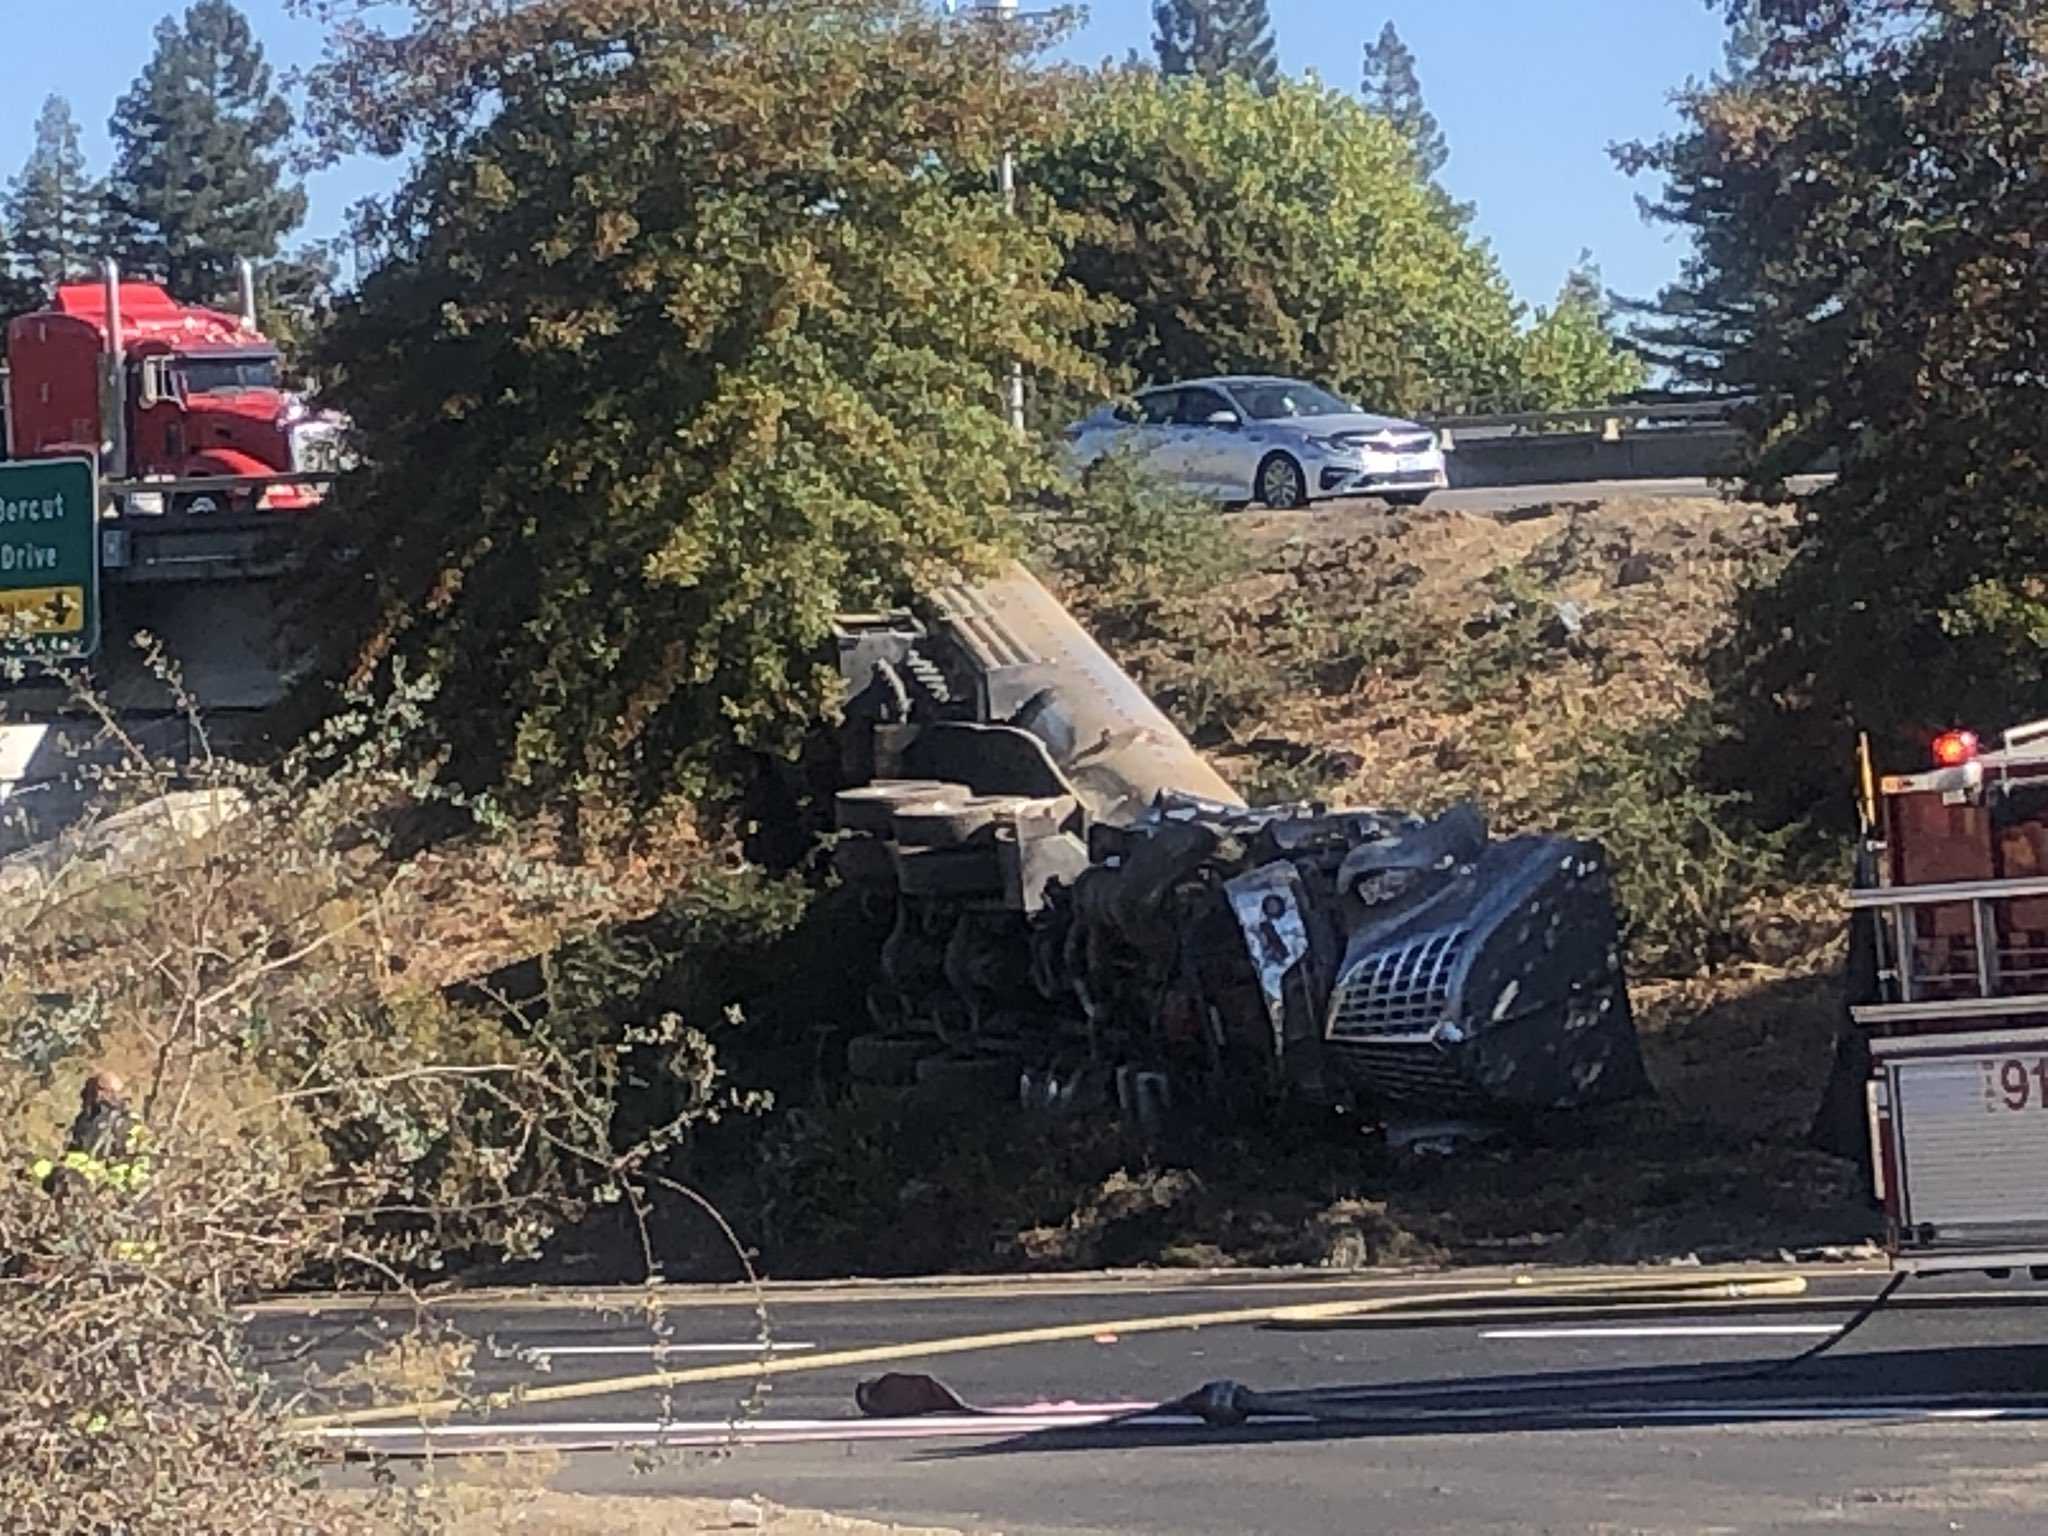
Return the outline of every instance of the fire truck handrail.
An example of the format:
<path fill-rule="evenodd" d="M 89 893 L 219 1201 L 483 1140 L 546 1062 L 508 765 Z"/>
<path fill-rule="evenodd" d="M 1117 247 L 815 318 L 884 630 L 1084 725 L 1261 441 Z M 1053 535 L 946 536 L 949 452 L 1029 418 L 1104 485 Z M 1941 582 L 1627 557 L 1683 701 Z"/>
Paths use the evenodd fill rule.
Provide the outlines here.
<path fill-rule="evenodd" d="M 1850 890 L 1846 904 L 1851 910 L 1910 907 L 2029 897 L 2048 897 L 2048 876 L 2012 879 L 1969 881 L 1940 884 L 1870 887 Z"/>
<path fill-rule="evenodd" d="M 1910 1002 L 1851 1005 L 1851 1016 L 1858 1024 L 1877 1024 L 1935 1020 L 1946 1018 L 1973 1018 L 2048 1013 L 2048 993 L 2039 995 L 1978 997 Z"/>
<path fill-rule="evenodd" d="M 2025 1028 L 2004 1031 L 1978 1030 L 1872 1038 L 1869 1045 L 1874 1056 L 1885 1059 L 1909 1059 L 1920 1056 L 1936 1057 L 1988 1050 L 2018 1050 L 2048 1045 L 2048 1028 L 2036 1023 Z M 1920 1008 L 1939 1005 L 1906 1005 Z"/>

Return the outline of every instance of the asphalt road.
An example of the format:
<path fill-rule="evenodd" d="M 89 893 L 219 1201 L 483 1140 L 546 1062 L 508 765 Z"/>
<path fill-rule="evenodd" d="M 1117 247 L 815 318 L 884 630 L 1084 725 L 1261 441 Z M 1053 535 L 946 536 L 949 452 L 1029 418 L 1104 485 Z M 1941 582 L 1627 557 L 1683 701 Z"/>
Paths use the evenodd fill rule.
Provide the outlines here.
<path fill-rule="evenodd" d="M 801 1289 L 772 1296 L 765 1353 L 788 1372 L 768 1381 L 636 1388 L 462 1413 L 429 1430 L 415 1420 L 329 1429 L 327 1444 L 400 1456 L 543 1445 L 567 1451 L 554 1486 L 579 1492 L 766 1496 L 791 1505 L 1008 1533 L 1500 1532 L 1899 1531 L 2040 1532 L 2048 1520 L 2048 1285 L 1980 1278 L 1919 1281 L 1827 1355 L 1787 1370 L 1773 1367 L 1836 1333 L 1884 1280 L 1873 1268 L 1811 1270 L 1804 1296 L 1530 1311 L 1507 1300 L 1458 1300 L 1501 1276 L 1363 1282 L 1336 1276 Z M 663 1369 L 745 1364 L 765 1357 L 753 1300 L 730 1291 L 673 1294 L 659 1334 L 582 1296 L 462 1301 L 446 1313 L 476 1345 L 474 1391 L 552 1389 Z M 279 1376 L 333 1371 L 383 1333 L 377 1317 L 331 1307 L 315 1313 L 265 1310 L 256 1331 Z M 1429 1293 L 1432 1320 L 1387 1327 L 1384 1317 L 1131 1331 L 1135 1319 Z M 986 1414 L 868 1417 L 854 1405 L 855 1382 L 886 1370 L 931 1372 Z M 1272 1416 L 1221 1429 L 1184 1411 L 1149 1411 L 1219 1377 L 1257 1388 Z M 1051 1327 L 1079 1329 L 1081 1338 L 964 1349 L 961 1338 Z M 835 1351 L 917 1344 L 929 1353 L 889 1364 L 835 1365 Z M 618 1445 L 677 1447 L 647 1464 Z"/>

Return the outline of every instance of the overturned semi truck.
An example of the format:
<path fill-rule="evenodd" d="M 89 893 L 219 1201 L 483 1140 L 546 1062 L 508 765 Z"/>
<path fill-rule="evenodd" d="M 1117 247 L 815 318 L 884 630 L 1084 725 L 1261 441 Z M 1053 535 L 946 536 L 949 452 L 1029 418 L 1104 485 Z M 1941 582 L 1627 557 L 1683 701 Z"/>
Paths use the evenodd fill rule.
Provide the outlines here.
<path fill-rule="evenodd" d="M 1031 573 L 1015 564 L 991 580 L 937 590 L 917 611 L 843 617 L 835 635 L 846 694 L 833 860 L 844 881 L 893 918 L 866 1005 L 873 1025 L 848 1047 L 854 1072 L 880 1080 L 944 1081 L 1047 1110 L 1115 1105 L 1148 1120 L 1168 1105 L 1287 1100 L 1360 1104 L 1384 1115 L 1492 1118 L 1603 1105 L 1648 1090 L 1625 985 L 1616 913 L 1602 850 L 1590 843 L 1545 836 L 1491 837 L 1478 809 L 1462 805 L 1430 820 L 1391 810 L 1247 805 Z"/>

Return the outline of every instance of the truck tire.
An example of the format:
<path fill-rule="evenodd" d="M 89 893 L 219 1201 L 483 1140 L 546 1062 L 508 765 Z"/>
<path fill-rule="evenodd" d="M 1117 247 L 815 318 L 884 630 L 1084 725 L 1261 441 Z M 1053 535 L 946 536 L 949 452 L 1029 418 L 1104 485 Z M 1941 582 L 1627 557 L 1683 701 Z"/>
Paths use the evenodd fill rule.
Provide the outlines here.
<path fill-rule="evenodd" d="M 857 1082 L 876 1085 L 907 1086 L 918 1081 L 920 1063 L 941 1051 L 940 1041 L 929 1035 L 889 1034 L 865 1034 L 853 1038 L 847 1042 L 847 1064 L 849 1077 Z"/>
<path fill-rule="evenodd" d="M 968 800 L 971 792 L 967 786 L 938 780 L 885 780 L 839 792 L 834 798 L 835 824 L 839 831 L 864 833 L 885 839 L 892 836 L 893 817 L 900 807 L 922 803 L 951 804 Z"/>
<path fill-rule="evenodd" d="M 1019 1105 L 1022 1064 L 1013 1058 L 947 1055 L 933 1055 L 918 1063 L 916 1071 L 919 1098 L 929 1103 L 970 1110 L 993 1110 Z"/>
<path fill-rule="evenodd" d="M 951 849 L 964 846 L 985 830 L 1014 817 L 1018 810 L 1032 803 L 1028 797 L 1008 795 L 976 795 L 954 803 L 923 802 L 906 805 L 897 811 L 892 821 L 895 840 L 904 848 Z"/>
<path fill-rule="evenodd" d="M 894 889 L 895 869 L 891 846 L 886 840 L 865 834 L 852 834 L 833 845 L 831 860 L 835 872 L 849 885 Z"/>

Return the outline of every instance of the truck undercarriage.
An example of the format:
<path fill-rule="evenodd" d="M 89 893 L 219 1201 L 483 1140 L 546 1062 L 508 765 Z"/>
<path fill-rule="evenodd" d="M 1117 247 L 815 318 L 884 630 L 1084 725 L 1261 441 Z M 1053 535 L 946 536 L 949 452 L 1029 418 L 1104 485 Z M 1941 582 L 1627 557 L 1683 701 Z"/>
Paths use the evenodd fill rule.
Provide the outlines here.
<path fill-rule="evenodd" d="M 1496 1119 L 1610 1103 L 1648 1091 L 1621 966 L 1619 930 L 1604 858 L 1596 845 L 1555 837 L 1492 838 L 1478 810 L 1460 805 L 1429 819 L 1392 810 L 1245 805 L 1136 685 L 1028 572 L 1015 565 L 991 581 L 945 588 L 920 612 L 845 618 L 837 636 L 846 694 L 835 867 L 892 925 L 866 1006 L 875 1028 L 852 1043 L 848 1058 L 871 1076 L 952 1084 L 1043 1110 L 1116 1107 L 1148 1123 L 1178 1104 L 1355 1103 L 1381 1114 Z"/>

